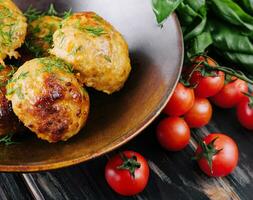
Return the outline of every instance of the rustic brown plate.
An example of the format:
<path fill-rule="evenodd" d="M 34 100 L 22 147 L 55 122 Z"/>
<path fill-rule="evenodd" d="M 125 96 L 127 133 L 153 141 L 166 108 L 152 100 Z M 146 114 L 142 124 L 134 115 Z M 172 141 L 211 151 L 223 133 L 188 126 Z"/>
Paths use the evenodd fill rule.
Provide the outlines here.
<path fill-rule="evenodd" d="M 124 88 L 119 92 L 110 96 L 97 92 L 93 90 L 89 90 L 91 101 L 91 110 L 87 126 L 75 137 L 64 143 L 50 144 L 31 136 L 25 138 L 17 144 L 6 146 L 0 145 L 0 171 L 17 172 L 22 172 L 48 170 L 73 165 L 94 158 L 112 150 L 127 142 L 139 133 L 161 112 L 172 92 L 178 79 L 181 70 L 183 54 L 183 45 L 181 32 L 179 24 L 175 14 L 169 18 L 162 29 L 156 25 L 155 18 L 151 6 L 151 1 L 143 0 L 74 0 L 70 1 L 62 0 L 47 1 L 27 0 L 15 0 L 19 7 L 24 10 L 31 4 L 35 7 L 42 9 L 48 8 L 49 3 L 55 3 L 57 9 L 67 9 L 71 8 L 75 11 L 95 11 L 114 25 L 124 36 L 129 44 L 131 61 L 133 69 L 131 75 Z"/>

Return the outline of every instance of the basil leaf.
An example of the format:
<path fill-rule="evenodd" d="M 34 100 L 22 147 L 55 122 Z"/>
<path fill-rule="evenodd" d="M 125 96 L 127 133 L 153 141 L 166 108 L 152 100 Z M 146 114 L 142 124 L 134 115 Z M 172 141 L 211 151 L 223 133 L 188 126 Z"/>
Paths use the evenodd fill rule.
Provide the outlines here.
<path fill-rule="evenodd" d="M 193 1 L 189 0 L 185 0 L 178 6 L 177 10 L 179 17 L 181 23 L 183 27 L 184 40 L 186 41 L 191 39 L 202 33 L 205 27 L 207 19 L 206 1 L 204 0 L 199 0 Z"/>
<path fill-rule="evenodd" d="M 235 67 L 243 68 L 241 69 L 245 70 L 253 75 L 253 54 L 246 54 L 234 52 L 223 52 L 222 54 L 225 58 L 233 63 L 235 63 L 238 65 Z"/>
<path fill-rule="evenodd" d="M 241 33 L 237 28 L 232 26 L 228 26 L 215 20 L 209 20 L 208 26 L 212 34 L 213 44 L 215 47 L 222 51 L 238 52 L 239 53 L 252 54 L 253 56 L 253 45 L 250 40 L 247 36 L 241 34 Z"/>
<path fill-rule="evenodd" d="M 153 10 L 156 16 L 156 19 L 158 24 L 162 24 L 167 18 L 178 6 L 183 0 L 152 0 Z"/>
<path fill-rule="evenodd" d="M 241 5 L 242 8 L 247 12 L 252 15 L 253 15 L 253 0 L 237 0 L 236 2 L 240 5 Z"/>
<path fill-rule="evenodd" d="M 186 33 L 187 31 L 188 33 L 187 32 L 184 36 L 184 40 L 186 41 L 192 38 L 193 38 L 198 35 L 201 34 L 205 27 L 207 18 L 205 17 L 200 20 L 200 23 L 197 24 L 199 25 L 196 25 L 191 31 L 190 29 L 189 33 L 187 29 Z"/>
<path fill-rule="evenodd" d="M 234 25 L 240 26 L 245 29 L 251 31 L 253 31 L 253 17 L 248 14 L 237 4 L 231 0 L 211 0 L 210 3 L 212 9 L 214 13 L 215 13 L 221 18 L 230 23 Z"/>
<path fill-rule="evenodd" d="M 210 33 L 211 32 L 204 32 L 194 38 L 189 44 L 190 49 L 187 52 L 187 56 L 190 58 L 195 55 L 200 53 L 204 53 L 207 48 L 213 43 L 212 37 Z"/>
<path fill-rule="evenodd" d="M 213 47 L 215 47 L 215 51 L 230 62 L 236 64 L 236 67 L 240 68 L 249 72 L 253 75 L 253 45 L 248 37 L 242 34 L 240 30 L 239 31 L 237 27 L 230 25 L 225 25 L 224 23 L 220 22 L 217 20 L 209 20 L 207 28 L 211 33 L 213 42 Z"/>

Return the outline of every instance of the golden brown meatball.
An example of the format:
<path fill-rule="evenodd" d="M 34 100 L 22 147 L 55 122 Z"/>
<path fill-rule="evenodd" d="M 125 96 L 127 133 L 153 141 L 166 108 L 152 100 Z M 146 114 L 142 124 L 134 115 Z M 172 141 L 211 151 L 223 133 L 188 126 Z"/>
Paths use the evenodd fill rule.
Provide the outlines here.
<path fill-rule="evenodd" d="M 20 55 L 15 50 L 20 47 L 23 43 L 25 39 L 27 26 L 26 19 L 22 13 L 17 7 L 11 0 L 1 0 L 0 3 L 0 64 L 4 65 L 4 60 L 7 56 L 16 58 Z"/>
<path fill-rule="evenodd" d="M 127 43 L 119 32 L 114 29 L 114 27 L 96 14 L 92 12 L 85 12 L 81 13 L 76 13 L 62 21 L 62 28 L 57 30 L 53 36 L 54 47 L 50 52 L 54 55 L 64 60 L 69 63 L 73 64 L 74 69 L 80 73 L 80 79 L 84 84 L 88 86 L 104 92 L 110 94 L 121 89 L 129 75 L 131 69 Z"/>
<path fill-rule="evenodd" d="M 78 133 L 85 123 L 88 115 L 89 107 L 89 98 L 87 93 L 83 87 L 79 83 L 72 72 L 72 68 L 59 59 L 51 57 L 45 58 L 38 58 L 27 62 L 19 68 L 7 86 L 7 99 L 11 100 L 14 112 L 27 128 L 36 133 L 39 138 L 52 142 L 56 142 L 61 140 L 65 141 L 74 135 Z"/>
<path fill-rule="evenodd" d="M 11 77 L 15 70 L 14 68 L 8 66 L 4 67 L 5 66 L 0 65 L 0 136 L 3 136 L 9 134 L 13 134 L 17 132 L 17 131 L 21 131 L 22 124 L 20 122 L 13 112 L 11 104 L 11 102 L 7 100 L 5 96 L 6 94 L 6 85 L 8 81 Z"/>
<path fill-rule="evenodd" d="M 48 56 L 49 55 L 48 50 L 52 47 L 53 39 L 53 35 L 56 30 L 60 27 L 61 18 L 54 16 L 42 16 L 37 19 L 31 22 L 28 26 L 28 35 L 26 41 L 26 45 L 28 48 L 34 55 L 36 57 Z"/>

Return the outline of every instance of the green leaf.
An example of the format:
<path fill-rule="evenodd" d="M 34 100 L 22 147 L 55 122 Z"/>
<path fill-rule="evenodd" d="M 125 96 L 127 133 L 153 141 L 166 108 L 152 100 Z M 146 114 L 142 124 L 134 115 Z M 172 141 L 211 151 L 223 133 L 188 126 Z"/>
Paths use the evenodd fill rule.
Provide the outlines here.
<path fill-rule="evenodd" d="M 226 26 L 225 24 L 221 23 L 216 20 L 209 20 L 209 24 L 208 25 L 210 30 L 212 34 L 213 42 L 214 46 L 222 51 L 228 51 L 232 52 L 248 54 L 252 54 L 253 56 L 253 45 L 247 36 L 241 34 L 240 29 L 239 31 L 236 27 L 230 26 Z"/>
<path fill-rule="evenodd" d="M 171 14 L 178 6 L 183 0 L 152 0 L 153 11 L 154 11 L 156 18 L 158 24 L 162 24 Z"/>
<path fill-rule="evenodd" d="M 247 12 L 252 15 L 253 15 L 253 0 L 237 0 L 236 2 L 240 5 L 241 5 L 242 8 Z"/>
<path fill-rule="evenodd" d="M 186 5 L 183 1 L 178 7 L 177 10 L 178 16 L 180 20 L 181 25 L 183 26 L 187 26 L 192 23 L 195 19 L 195 18 L 199 16 L 198 12 L 197 12 L 193 9 L 187 4 Z"/>
<path fill-rule="evenodd" d="M 214 13 L 222 19 L 234 25 L 240 26 L 245 29 L 251 31 L 253 31 L 253 17 L 248 14 L 237 4 L 231 0 L 211 0 L 210 3 L 212 9 Z"/>
<path fill-rule="evenodd" d="M 203 53 L 204 53 L 207 48 L 213 43 L 212 37 L 210 33 L 211 32 L 204 32 L 194 38 L 189 44 L 190 48 L 187 53 L 187 56 L 190 57 L 191 57 L 198 54 Z"/>
<path fill-rule="evenodd" d="M 199 21 L 201 22 L 197 24 L 194 28 L 184 35 L 184 40 L 186 41 L 192 38 L 193 38 L 198 35 L 202 33 L 206 25 L 207 18 L 205 17 L 204 17 Z"/>
<path fill-rule="evenodd" d="M 185 0 L 178 6 L 177 11 L 181 23 L 183 27 L 184 40 L 186 41 L 191 39 L 202 33 L 205 27 L 207 19 L 207 14 L 206 1 L 204 0 L 199 0 L 195 1 Z"/>
<path fill-rule="evenodd" d="M 233 63 L 235 63 L 237 68 L 241 68 L 245 70 L 253 75 L 253 54 L 246 54 L 235 52 L 221 52 L 224 57 L 228 60 Z"/>
<path fill-rule="evenodd" d="M 213 43 L 214 48 L 215 46 L 215 51 L 230 62 L 235 64 L 236 67 L 247 71 L 253 74 L 253 45 L 248 37 L 244 35 L 235 27 L 230 25 L 230 26 L 226 25 L 223 23 L 216 20 L 209 20 L 208 27 L 208 28 L 212 35 Z"/>

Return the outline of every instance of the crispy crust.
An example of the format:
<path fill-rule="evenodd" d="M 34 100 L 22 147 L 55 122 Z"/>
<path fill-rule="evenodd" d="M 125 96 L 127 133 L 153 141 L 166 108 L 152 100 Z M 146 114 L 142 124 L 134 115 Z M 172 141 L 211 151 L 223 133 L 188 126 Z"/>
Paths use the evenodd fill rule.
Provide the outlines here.
<path fill-rule="evenodd" d="M 0 33 L 1 31 L 0 38 L 0 64 L 4 64 L 4 60 L 7 56 L 16 58 L 20 55 L 15 50 L 20 47 L 24 42 L 26 34 L 27 27 L 26 18 L 13 2 L 10 0 L 1 0 L 0 3 Z"/>
<path fill-rule="evenodd" d="M 84 125 L 88 116 L 89 106 L 89 97 L 87 93 L 78 82 L 74 76 L 70 71 L 69 67 L 60 60 L 56 58 L 47 57 L 47 58 L 34 59 L 25 63 L 24 65 L 20 67 L 13 77 L 13 81 L 7 85 L 8 91 L 15 91 L 7 95 L 7 98 L 11 100 L 13 105 L 13 109 L 15 113 L 24 124 L 32 131 L 36 133 L 39 138 L 52 142 L 57 142 L 61 140 L 65 141 L 74 135 L 77 134 Z"/>
<path fill-rule="evenodd" d="M 80 13 L 76 13 L 62 21 L 62 28 L 56 31 L 53 37 L 54 47 L 50 52 L 54 55 L 64 60 L 69 63 L 73 64 L 75 70 L 79 72 L 81 82 L 88 86 L 104 92 L 110 94 L 121 89 L 128 77 L 131 70 L 128 48 L 127 43 L 119 32 L 114 29 L 115 28 L 95 13 L 91 12 L 84 12 Z"/>

